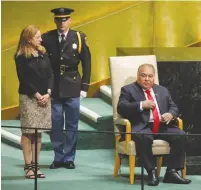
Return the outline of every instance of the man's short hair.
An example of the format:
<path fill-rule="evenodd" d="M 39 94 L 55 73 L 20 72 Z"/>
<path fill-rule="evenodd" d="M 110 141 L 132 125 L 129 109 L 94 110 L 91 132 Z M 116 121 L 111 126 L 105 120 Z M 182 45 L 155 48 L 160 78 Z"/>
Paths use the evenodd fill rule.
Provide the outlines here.
<path fill-rule="evenodd" d="M 139 75 L 141 69 L 145 67 L 149 67 L 153 69 L 154 75 L 155 73 L 155 69 L 153 65 L 154 64 L 150 64 L 146 63 L 141 65 L 138 67 L 137 75 Z"/>

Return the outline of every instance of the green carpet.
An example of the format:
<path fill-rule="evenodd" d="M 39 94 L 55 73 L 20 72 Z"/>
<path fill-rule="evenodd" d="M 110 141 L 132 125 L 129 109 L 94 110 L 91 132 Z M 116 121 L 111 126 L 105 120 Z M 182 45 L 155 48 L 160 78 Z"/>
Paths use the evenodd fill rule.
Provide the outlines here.
<path fill-rule="evenodd" d="M 78 150 L 89 149 L 110 149 L 114 147 L 114 134 L 94 133 L 98 130 L 86 123 L 80 120 L 79 123 L 78 130 L 80 130 L 80 132 L 78 132 L 78 137 L 77 148 Z M 20 137 L 21 135 L 21 130 L 17 128 L 10 128 L 8 127 L 11 126 L 20 127 L 20 121 L 18 120 L 2 120 L 1 125 L 2 126 L 7 126 L 8 128 L 4 127 L 2 127 L 2 129 L 7 131 Z M 52 150 L 52 146 L 51 144 L 49 135 L 45 133 L 42 133 L 42 150 Z M 17 148 L 21 148 L 21 146 L 12 141 L 7 139 L 7 138 L 2 137 L 2 142 L 15 147 Z M 87 132 L 82 132 L 82 130 L 86 131 Z M 99 123 L 98 126 L 100 125 Z"/>
<path fill-rule="evenodd" d="M 53 151 L 42 151 L 40 157 L 41 171 L 45 173 L 46 177 L 45 179 L 38 179 L 38 190 L 56 190 L 54 189 L 64 190 L 68 189 L 75 190 L 103 190 L 120 190 L 124 189 L 129 190 L 141 190 L 139 175 L 140 175 L 140 168 L 136 168 L 136 180 L 134 185 L 130 185 L 128 176 L 129 170 L 126 161 L 121 168 L 122 175 L 116 178 L 112 178 L 114 159 L 114 150 L 78 150 L 76 154 L 76 169 L 74 170 L 61 169 L 51 170 L 48 168 L 52 161 L 53 157 Z M 24 178 L 23 163 L 24 165 L 23 159 L 22 152 L 19 150 L 9 146 L 2 143 L 1 150 L 2 155 L 1 157 L 2 165 L 1 171 L 2 179 L 1 184 L 2 182 L 1 190 L 34 190 L 34 181 Z M 156 189 L 169 190 L 199 190 L 201 187 L 201 176 L 187 176 L 193 181 L 191 185 L 183 185 L 163 184 L 162 181 Z M 145 185 L 144 189 L 147 190 L 155 189 L 157 187 L 150 187 Z M 163 167 L 161 174 L 162 177 L 164 174 L 164 169 Z"/>
<path fill-rule="evenodd" d="M 112 106 L 111 105 L 107 103 L 103 100 L 99 98 L 86 98 L 81 100 L 81 105 L 93 111 L 99 115 L 105 118 L 112 118 L 113 113 L 112 108 Z"/>

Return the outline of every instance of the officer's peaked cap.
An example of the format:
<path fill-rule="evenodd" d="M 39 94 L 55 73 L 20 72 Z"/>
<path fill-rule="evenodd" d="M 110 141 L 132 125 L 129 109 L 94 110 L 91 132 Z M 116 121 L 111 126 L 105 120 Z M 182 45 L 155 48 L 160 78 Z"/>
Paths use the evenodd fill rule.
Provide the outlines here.
<path fill-rule="evenodd" d="M 57 19 L 61 18 L 63 20 L 67 19 L 66 20 L 70 17 L 70 15 L 73 11 L 74 13 L 74 10 L 69 8 L 64 8 L 60 7 L 62 8 L 56 8 L 51 10 L 52 13 L 54 13 L 54 17 Z"/>

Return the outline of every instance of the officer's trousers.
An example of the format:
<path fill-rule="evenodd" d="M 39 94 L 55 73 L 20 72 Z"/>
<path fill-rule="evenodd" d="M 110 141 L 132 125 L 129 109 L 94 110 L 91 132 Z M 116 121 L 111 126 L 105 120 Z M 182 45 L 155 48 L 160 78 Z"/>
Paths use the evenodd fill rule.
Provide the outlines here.
<path fill-rule="evenodd" d="M 75 155 L 77 139 L 77 134 L 78 124 L 80 113 L 80 97 L 76 97 L 78 98 L 70 98 L 66 100 L 58 100 L 52 99 L 51 104 L 52 102 L 52 123 L 51 140 L 53 149 L 55 154 L 54 158 L 54 162 L 63 162 L 72 161 L 75 159 Z M 66 131 L 63 131 L 64 127 Z"/>

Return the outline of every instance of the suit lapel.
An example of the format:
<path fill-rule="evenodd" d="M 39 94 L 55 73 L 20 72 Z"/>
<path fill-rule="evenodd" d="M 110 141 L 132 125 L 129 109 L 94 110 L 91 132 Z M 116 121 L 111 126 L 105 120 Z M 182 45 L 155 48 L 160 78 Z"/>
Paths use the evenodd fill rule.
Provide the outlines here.
<path fill-rule="evenodd" d="M 135 90 L 138 94 L 142 100 L 146 100 L 146 98 L 142 88 L 139 86 L 137 82 L 133 83 L 135 85 L 133 85 Z"/>
<path fill-rule="evenodd" d="M 155 96 L 159 109 L 160 111 L 161 109 L 161 104 L 160 93 L 157 89 L 157 87 L 158 86 L 154 85 L 153 89 Z"/>

